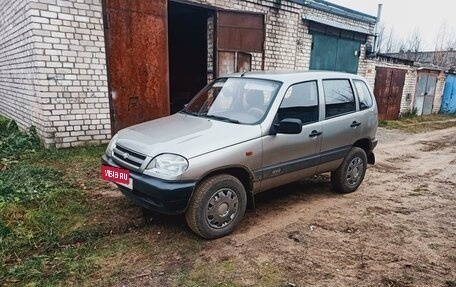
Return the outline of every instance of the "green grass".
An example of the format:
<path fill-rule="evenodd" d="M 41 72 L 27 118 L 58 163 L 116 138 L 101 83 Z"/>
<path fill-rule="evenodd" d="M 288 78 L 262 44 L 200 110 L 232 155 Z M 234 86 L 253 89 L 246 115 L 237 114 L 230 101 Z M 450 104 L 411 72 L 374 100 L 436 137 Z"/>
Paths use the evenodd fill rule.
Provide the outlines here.
<path fill-rule="evenodd" d="M 399 120 L 395 120 L 379 121 L 379 127 L 383 127 L 389 129 L 396 129 L 411 133 L 416 133 L 425 132 L 453 127 L 456 127 L 456 115 L 452 114 L 451 115 L 443 114 L 433 114 L 425 116 L 417 116 L 412 113 L 401 116 Z"/>
<path fill-rule="evenodd" d="M 75 167 L 73 161 L 77 164 L 94 163 L 93 154 L 101 155 L 103 148 L 95 147 L 83 149 L 59 151 L 55 150 L 44 150 L 33 128 L 21 132 L 13 122 L 0 117 L 0 154 L 1 158 L 0 189 L 0 285 L 24 285 L 28 283 L 32 285 L 56 285 L 67 277 L 72 268 L 80 270 L 82 266 L 87 265 L 87 261 L 81 260 L 76 263 L 71 259 L 85 252 L 86 246 L 77 251 L 61 247 L 80 242 L 95 242 L 99 235 L 95 236 L 87 230 L 93 227 L 87 226 L 87 215 L 92 208 L 86 204 L 86 196 L 73 186 L 66 169 L 61 167 L 58 163 L 71 162 L 68 169 Z M 84 173 L 84 169 L 77 169 L 75 173 Z"/>
<path fill-rule="evenodd" d="M 100 158 L 106 146 L 92 146 L 58 150 L 54 149 L 46 150 L 38 139 L 33 128 L 27 131 L 20 131 L 12 121 L 0 116 L 0 286 L 110 286 L 124 280 L 128 280 L 143 269 L 154 274 L 166 269 L 170 282 L 174 283 L 175 272 L 184 272 L 192 263 L 196 253 L 204 247 L 204 241 L 192 234 L 181 221 L 173 222 L 147 221 L 142 215 L 141 209 L 133 205 L 114 188 L 100 179 Z M 179 267 L 167 266 L 176 256 L 180 258 Z M 112 196 L 104 196 L 103 192 L 111 192 Z M 208 270 L 208 277 L 213 270 Z"/>
<path fill-rule="evenodd" d="M 37 138 L 33 128 L 27 131 L 20 131 L 13 122 L 0 117 L 0 152 L 1 157 L 0 188 L 0 286 L 110 286 L 133 280 L 142 274 L 159 279 L 160 285 L 173 286 L 242 286 L 242 274 L 248 274 L 256 286 L 278 286 L 284 283 L 281 268 L 271 264 L 259 264 L 253 261 L 225 260 L 209 263 L 200 259 L 202 252 L 210 242 L 203 240 L 192 233 L 181 217 L 144 217 L 141 209 L 131 203 L 109 184 L 100 179 L 100 157 L 105 150 L 105 146 L 93 146 L 56 150 L 46 150 Z"/>

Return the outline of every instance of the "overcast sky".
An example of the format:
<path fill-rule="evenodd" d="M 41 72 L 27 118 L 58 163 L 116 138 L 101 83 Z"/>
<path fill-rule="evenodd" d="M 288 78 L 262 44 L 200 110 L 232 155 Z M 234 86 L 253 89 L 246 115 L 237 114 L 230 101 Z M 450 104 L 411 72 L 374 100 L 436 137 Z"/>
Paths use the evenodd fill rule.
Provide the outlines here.
<path fill-rule="evenodd" d="M 433 50 L 436 45 L 436 38 L 442 24 L 446 25 L 448 30 L 453 34 L 453 38 L 456 37 L 456 0 L 433 0 L 429 1 L 405 0 L 327 0 L 327 1 L 375 16 L 377 15 L 378 4 L 383 4 L 381 20 L 386 27 L 387 32 L 392 27 L 397 38 L 407 39 L 412 34 L 415 29 L 419 30 L 422 40 L 422 46 L 424 50 Z"/>

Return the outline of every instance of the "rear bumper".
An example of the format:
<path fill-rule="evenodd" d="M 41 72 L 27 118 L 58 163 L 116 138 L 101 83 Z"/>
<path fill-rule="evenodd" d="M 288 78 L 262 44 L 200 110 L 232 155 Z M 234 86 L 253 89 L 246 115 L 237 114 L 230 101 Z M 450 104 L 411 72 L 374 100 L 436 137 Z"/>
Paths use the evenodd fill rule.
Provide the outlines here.
<path fill-rule="evenodd" d="M 123 186 L 117 185 L 122 193 L 136 204 L 143 207 L 160 213 L 169 214 L 179 214 L 185 212 L 186 209 L 196 183 L 193 181 L 167 181 L 159 179 L 142 174 L 130 171 L 130 176 L 133 181 L 133 190 Z M 110 158 L 105 155 L 101 157 L 102 164 L 122 168 L 122 167 L 118 165 Z"/>

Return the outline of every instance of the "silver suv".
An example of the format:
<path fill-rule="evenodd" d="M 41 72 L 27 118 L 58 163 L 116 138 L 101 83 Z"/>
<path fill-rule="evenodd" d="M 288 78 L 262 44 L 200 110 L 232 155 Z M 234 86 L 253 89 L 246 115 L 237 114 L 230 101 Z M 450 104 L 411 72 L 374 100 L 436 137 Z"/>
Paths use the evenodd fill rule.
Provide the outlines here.
<path fill-rule="evenodd" d="M 244 216 L 248 200 L 252 200 L 257 193 L 321 173 L 331 172 L 331 183 L 336 192 L 347 193 L 355 191 L 360 185 L 365 175 L 367 163 L 375 163 L 373 150 L 376 145 L 377 115 L 376 103 L 371 90 L 362 77 L 351 74 L 321 71 L 317 72 L 270 73 L 250 72 L 219 78 L 207 86 L 181 111 L 173 115 L 136 125 L 119 131 L 112 139 L 102 159 L 103 167 L 115 169 L 128 175 L 128 181 L 120 182 L 114 178 L 122 192 L 140 206 L 162 213 L 171 214 L 185 213 L 187 223 L 194 232 L 205 238 L 217 238 L 232 232 Z"/>

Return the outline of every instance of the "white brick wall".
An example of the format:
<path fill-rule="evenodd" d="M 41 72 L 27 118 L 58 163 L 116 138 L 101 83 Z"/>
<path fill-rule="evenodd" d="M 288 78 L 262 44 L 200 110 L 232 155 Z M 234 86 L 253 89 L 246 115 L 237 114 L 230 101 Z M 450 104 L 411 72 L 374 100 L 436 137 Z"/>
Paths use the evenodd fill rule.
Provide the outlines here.
<path fill-rule="evenodd" d="M 0 99 L 0 113 L 15 120 L 21 128 L 25 128 L 35 125 L 39 133 L 42 129 L 43 125 L 39 99 L 36 97 L 36 93 L 34 85 L 35 75 L 37 71 L 33 55 L 33 45 L 34 37 L 32 29 L 31 16 L 33 12 L 30 7 L 28 1 L 6 0 L 0 1 Z"/>
<path fill-rule="evenodd" d="M 101 0 L 31 0 L 23 1 L 1 0 L 0 3 L 4 4 L 2 14 L 15 16 L 3 18 L 0 28 L 12 36 L 0 39 L 0 47 L 8 53 L 0 53 L 1 75 L 0 96 L 5 99 L 0 106 L 0 112 L 16 120 L 23 128 L 34 124 L 47 146 L 66 147 L 84 144 L 95 144 L 108 142 L 111 131 L 103 29 Z"/>
<path fill-rule="evenodd" d="M 437 81 L 435 95 L 434 99 L 432 112 L 434 113 L 438 113 L 439 112 L 441 107 L 444 89 L 445 85 L 446 77 L 445 73 L 442 71 L 441 71 L 438 76 Z"/>
<path fill-rule="evenodd" d="M 34 24 L 33 32 L 39 45 L 35 45 L 35 61 L 43 63 L 37 69 L 38 76 L 35 82 L 38 96 L 43 104 L 43 120 L 48 123 L 44 130 L 45 143 L 50 146 L 65 147 L 91 143 L 95 144 L 105 142 L 109 139 L 111 130 L 106 65 L 105 48 L 102 15 L 101 0 L 35 0 L 30 4 L 36 17 L 31 17 Z"/>

